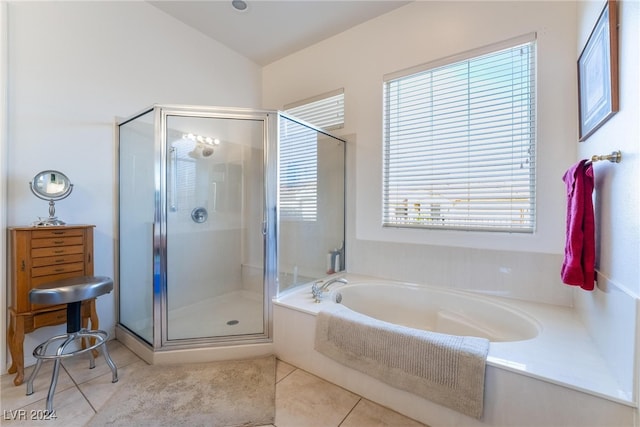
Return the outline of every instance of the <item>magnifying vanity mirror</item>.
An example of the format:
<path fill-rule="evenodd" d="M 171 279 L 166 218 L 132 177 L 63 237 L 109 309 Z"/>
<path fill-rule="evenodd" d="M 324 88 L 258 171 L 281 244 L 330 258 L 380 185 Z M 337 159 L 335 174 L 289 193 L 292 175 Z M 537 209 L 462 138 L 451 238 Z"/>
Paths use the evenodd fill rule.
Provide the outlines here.
<path fill-rule="evenodd" d="M 64 221 L 58 219 L 55 215 L 55 201 L 61 200 L 69 196 L 72 191 L 73 186 L 68 177 L 59 171 L 51 170 L 45 170 L 35 175 L 33 179 L 29 184 L 33 194 L 40 199 L 49 201 L 49 218 L 41 218 L 32 224 L 35 226 L 50 226 L 65 225 Z"/>

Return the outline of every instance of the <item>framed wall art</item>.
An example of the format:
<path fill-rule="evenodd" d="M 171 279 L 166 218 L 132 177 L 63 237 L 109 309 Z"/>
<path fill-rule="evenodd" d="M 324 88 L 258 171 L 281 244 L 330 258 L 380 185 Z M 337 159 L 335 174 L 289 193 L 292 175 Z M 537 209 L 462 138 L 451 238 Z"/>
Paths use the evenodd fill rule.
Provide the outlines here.
<path fill-rule="evenodd" d="M 579 124 L 579 141 L 584 141 L 619 110 L 618 89 L 618 71 L 617 0 L 608 0 L 596 23 L 578 60 Z"/>

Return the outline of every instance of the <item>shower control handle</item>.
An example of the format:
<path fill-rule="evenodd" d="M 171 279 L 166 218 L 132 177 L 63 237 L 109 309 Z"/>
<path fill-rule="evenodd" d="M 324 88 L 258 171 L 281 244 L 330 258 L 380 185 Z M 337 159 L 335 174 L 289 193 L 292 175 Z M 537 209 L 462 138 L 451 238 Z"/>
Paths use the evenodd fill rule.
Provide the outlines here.
<path fill-rule="evenodd" d="M 203 223 L 207 220 L 208 216 L 208 214 L 207 210 L 203 207 L 197 207 L 192 210 L 191 215 L 192 220 L 197 223 Z"/>

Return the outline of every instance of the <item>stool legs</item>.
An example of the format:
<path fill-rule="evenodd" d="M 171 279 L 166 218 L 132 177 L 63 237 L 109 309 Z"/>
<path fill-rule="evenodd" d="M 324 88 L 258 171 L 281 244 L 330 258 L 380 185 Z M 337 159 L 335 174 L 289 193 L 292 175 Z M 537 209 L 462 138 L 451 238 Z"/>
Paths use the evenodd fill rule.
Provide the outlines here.
<path fill-rule="evenodd" d="M 38 359 L 35 367 L 28 379 L 27 384 L 27 390 L 26 395 L 30 395 L 33 394 L 33 382 L 39 371 L 42 364 L 42 360 Z"/>
<path fill-rule="evenodd" d="M 60 345 L 56 351 L 56 355 L 51 357 L 55 359 L 53 372 L 47 398 L 46 410 L 50 413 L 52 413 L 53 409 L 52 403 L 57 383 L 61 362 L 61 356 L 68 345 L 75 340 L 75 335 L 62 335 L 54 337 L 37 347 L 34 351 L 34 356 L 38 357 L 36 365 L 27 382 L 27 395 L 33 394 L 33 383 L 42 365 L 43 358 L 36 356 L 36 352 L 39 348 L 43 352 L 38 355 L 45 355 L 48 347 L 51 343 L 62 338 L 66 338 L 64 342 Z"/>
<path fill-rule="evenodd" d="M 74 340 L 74 336 L 69 336 L 62 345 L 60 345 L 56 352 L 56 356 L 59 357 L 55 359 L 54 366 L 51 381 L 47 397 L 46 408 L 49 414 L 53 413 L 53 400 L 54 394 L 57 384 L 58 377 L 61 363 L 61 358 L 59 358 L 63 353 L 65 348 Z"/>
<path fill-rule="evenodd" d="M 103 355 L 107 364 L 110 368 L 112 372 L 112 383 L 116 383 L 118 380 L 117 368 L 115 364 L 112 360 L 107 349 L 106 343 L 102 348 Z"/>
<path fill-rule="evenodd" d="M 112 372 L 112 383 L 118 382 L 117 368 L 115 364 L 112 360 L 108 351 L 106 344 L 106 338 L 103 344 L 98 343 L 97 346 L 100 347 L 101 345 L 103 355 L 107 364 L 110 368 Z M 101 332 L 105 334 L 107 333 L 103 331 L 90 331 L 82 330 L 78 332 L 78 337 L 85 338 L 89 337 L 95 339 L 96 335 L 96 332 Z M 93 352 L 89 351 L 90 359 L 90 369 L 93 369 L 95 366 L 95 360 Z M 84 351 L 88 351 L 91 347 L 90 347 Z"/>
<path fill-rule="evenodd" d="M 65 340 L 61 346 L 61 348 L 66 347 L 67 344 L 73 340 L 73 338 L 69 336 L 65 335 L 59 335 L 49 339 L 44 343 L 38 346 L 34 351 L 34 355 L 37 359 L 36 365 L 34 369 L 28 379 L 27 384 L 27 391 L 26 395 L 30 395 L 33 394 L 33 383 L 42 365 L 44 359 L 36 356 L 36 350 L 41 349 L 39 354 L 46 354 L 48 349 L 49 345 L 56 341 L 64 338 Z"/>
<path fill-rule="evenodd" d="M 57 336 L 53 337 L 36 347 L 33 353 L 37 360 L 36 365 L 27 382 L 27 395 L 33 394 L 33 383 L 41 367 L 43 360 L 54 359 L 54 366 L 51 381 L 47 397 L 46 408 L 50 413 L 53 411 L 53 398 L 57 383 L 61 362 L 63 358 L 74 356 L 88 351 L 90 356 L 89 366 L 92 370 L 95 366 L 95 359 L 92 351 L 98 347 L 102 347 L 102 351 L 106 362 L 112 372 L 112 383 L 118 382 L 117 368 L 110 356 L 106 344 L 109 333 L 99 330 L 91 330 L 81 329 L 80 331 Z M 95 339 L 96 343 L 86 348 L 65 353 L 65 349 L 75 340 L 81 340 L 89 338 Z M 65 339 L 58 347 L 55 354 L 47 354 L 48 347 L 54 342 Z"/>

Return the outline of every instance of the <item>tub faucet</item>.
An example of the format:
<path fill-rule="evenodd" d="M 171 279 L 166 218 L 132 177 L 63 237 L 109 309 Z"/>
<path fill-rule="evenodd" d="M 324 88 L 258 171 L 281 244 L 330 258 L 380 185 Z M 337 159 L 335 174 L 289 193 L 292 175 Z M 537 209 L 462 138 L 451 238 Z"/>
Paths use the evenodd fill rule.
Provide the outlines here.
<path fill-rule="evenodd" d="M 343 277 L 335 277 L 326 281 L 322 280 L 316 281 L 312 286 L 312 295 L 317 303 L 321 301 L 324 296 L 324 293 L 328 291 L 329 286 L 334 283 L 339 282 L 345 284 L 349 282 Z"/>

